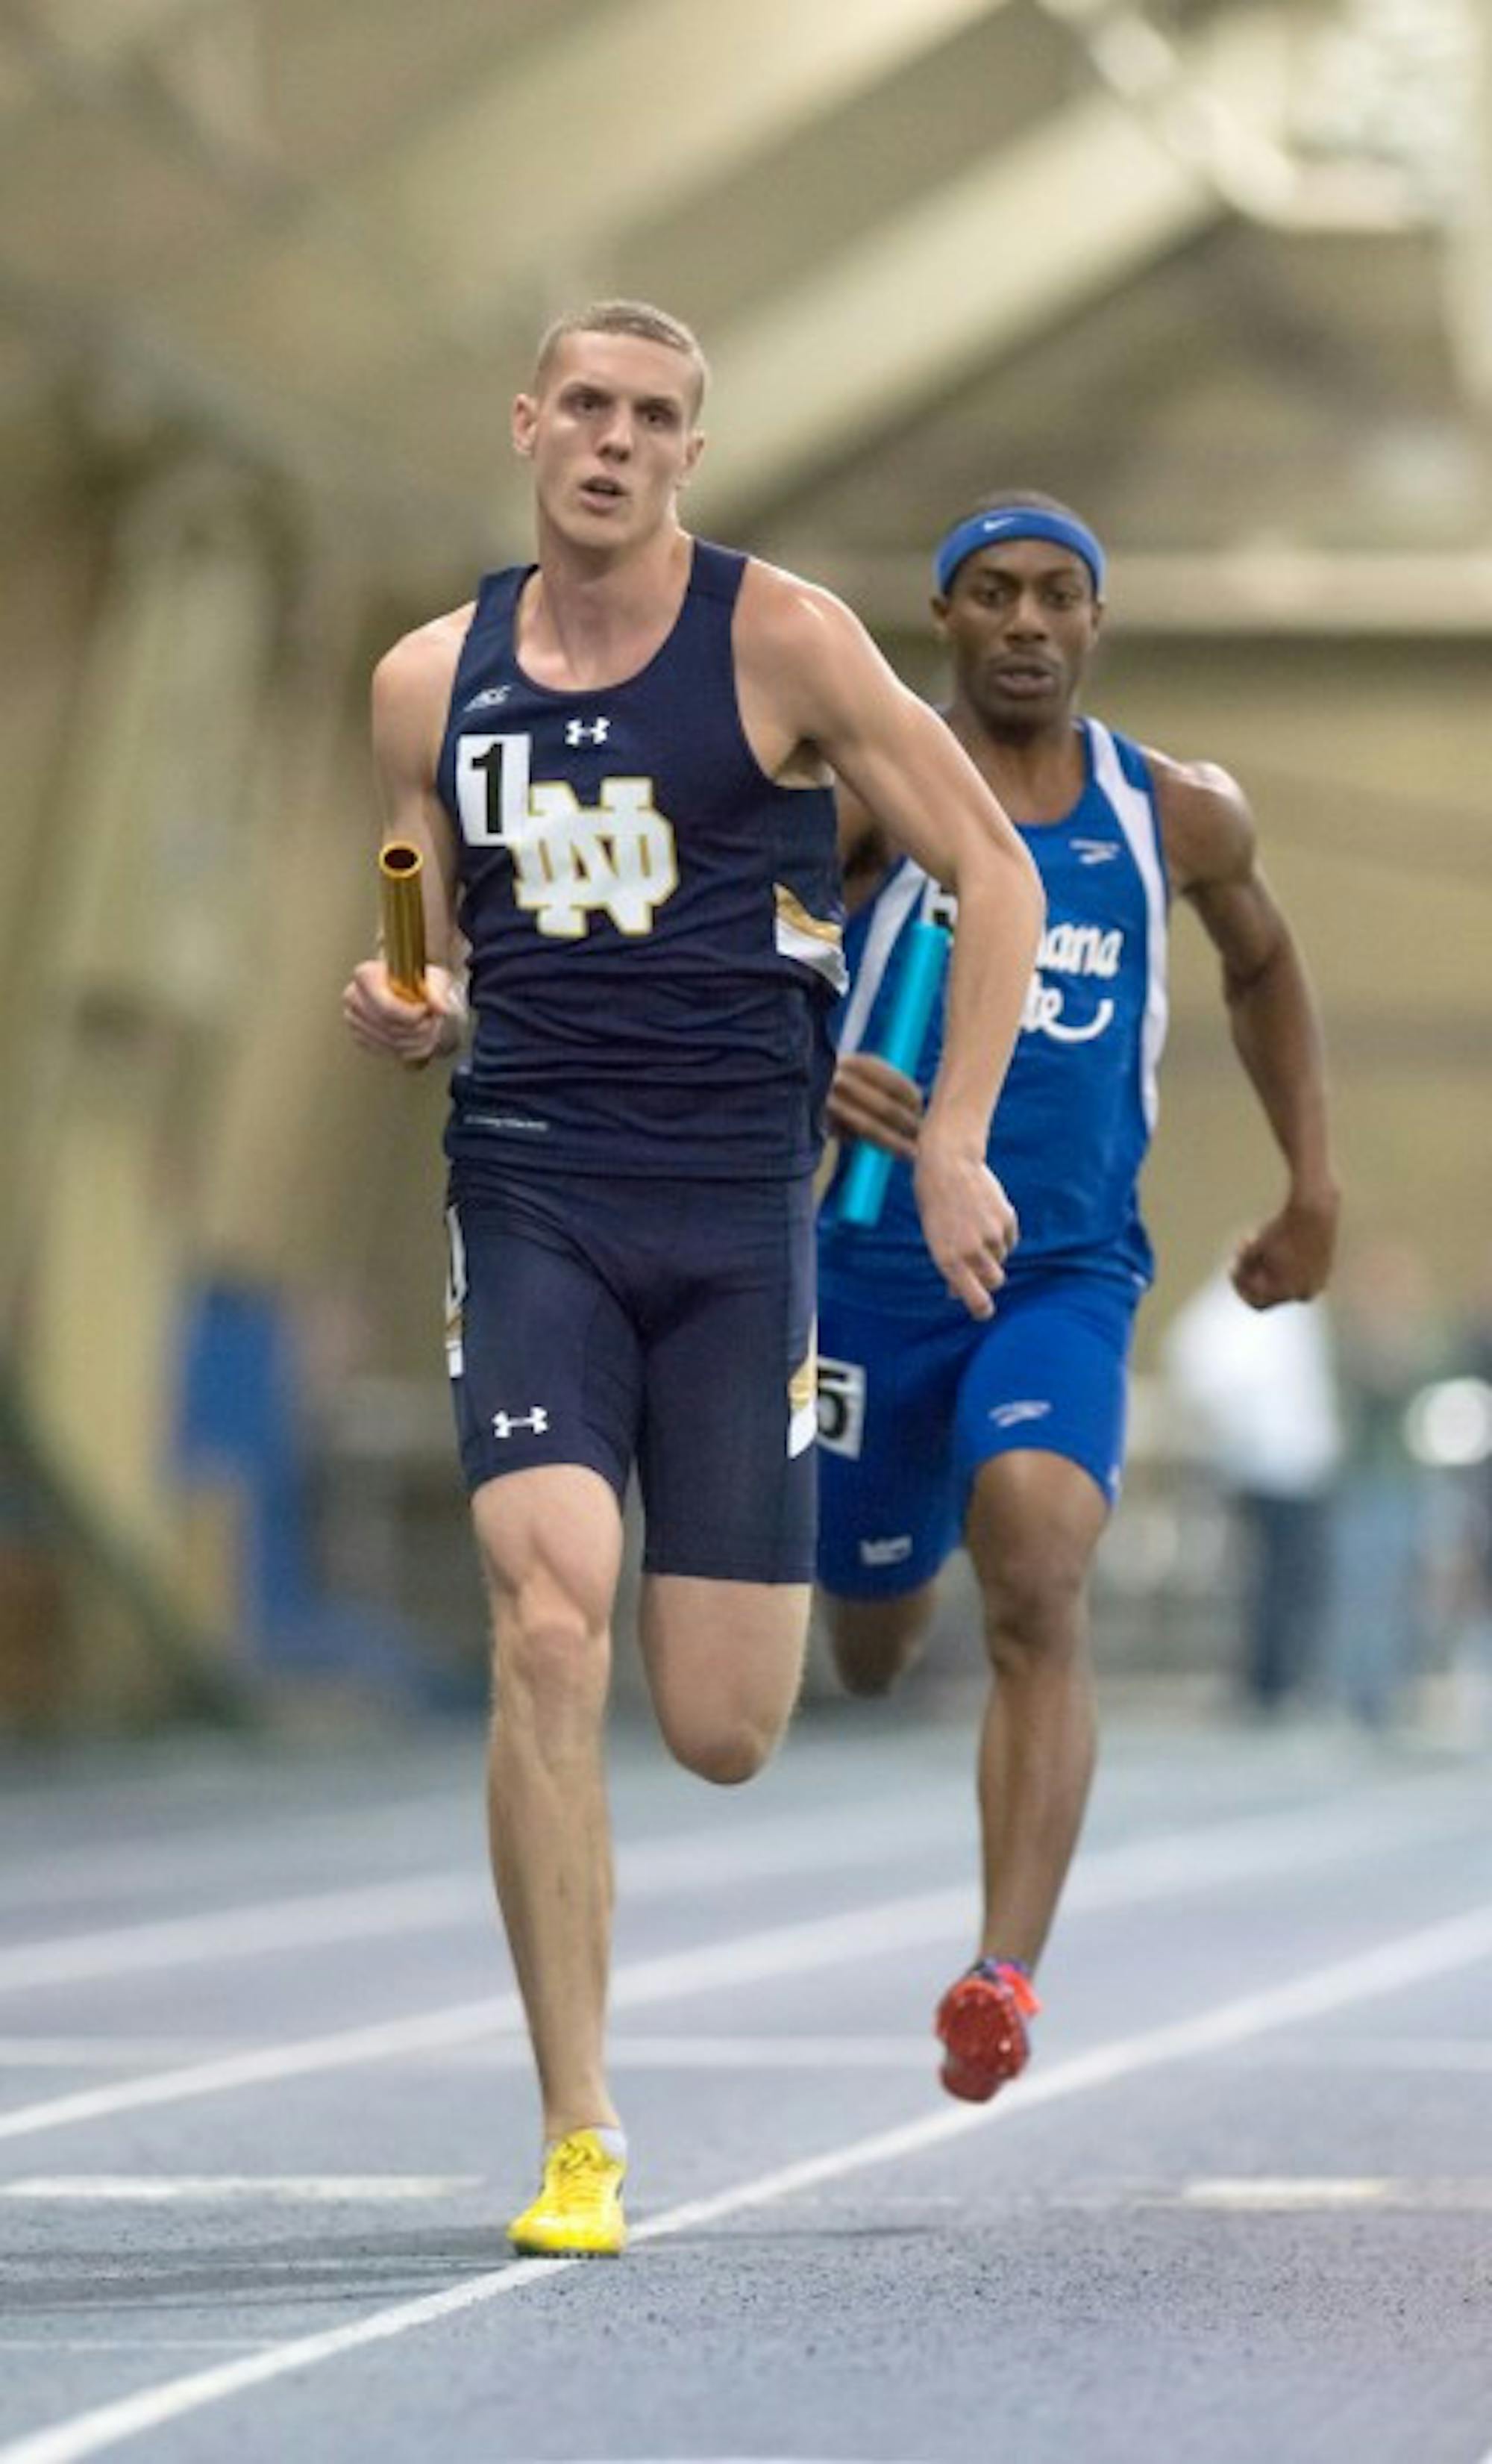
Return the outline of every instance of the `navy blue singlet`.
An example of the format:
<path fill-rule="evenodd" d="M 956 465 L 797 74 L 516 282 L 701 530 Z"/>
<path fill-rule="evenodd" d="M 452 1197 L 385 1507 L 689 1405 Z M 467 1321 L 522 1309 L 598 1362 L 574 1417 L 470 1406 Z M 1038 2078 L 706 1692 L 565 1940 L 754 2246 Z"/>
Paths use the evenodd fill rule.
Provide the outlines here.
<path fill-rule="evenodd" d="M 447 1149 L 453 1160 L 531 1169 L 739 1178 L 791 1177 L 814 1166 L 831 1062 L 826 1012 L 845 981 L 833 795 L 828 789 L 781 789 L 760 770 L 741 729 L 731 629 L 745 557 L 696 540 L 687 593 L 674 627 L 648 664 L 625 682 L 583 693 L 549 690 L 527 676 L 515 656 L 515 612 L 534 567 L 511 568 L 484 579 L 456 673 L 436 783 L 459 838 L 460 925 L 471 946 L 474 1049 L 454 1074 Z"/>

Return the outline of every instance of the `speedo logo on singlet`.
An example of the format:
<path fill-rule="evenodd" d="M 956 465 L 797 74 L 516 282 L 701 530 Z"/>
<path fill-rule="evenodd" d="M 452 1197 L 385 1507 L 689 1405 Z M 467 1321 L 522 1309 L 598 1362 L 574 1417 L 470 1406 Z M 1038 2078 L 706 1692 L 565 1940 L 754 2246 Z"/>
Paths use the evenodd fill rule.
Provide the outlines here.
<path fill-rule="evenodd" d="M 1063 1044 L 1094 1040 L 1107 1030 L 1115 1016 L 1115 1001 L 1103 995 L 1086 1016 L 1081 1014 L 1086 1003 L 1075 1004 L 1079 1015 L 1068 1015 L 1068 989 L 1048 978 L 1110 980 L 1118 976 L 1124 954 L 1124 932 L 1090 924 L 1056 923 L 1043 933 L 1021 1020 L 1022 1032 L 1042 1033 Z"/>
<path fill-rule="evenodd" d="M 531 736 L 471 734 L 460 739 L 456 775 L 457 801 L 463 836 L 472 847 L 503 846 L 513 861 L 515 901 L 545 936 L 576 940 L 588 933 L 593 916 L 607 916 L 621 933 L 634 937 L 651 932 L 655 913 L 678 886 L 674 828 L 653 803 L 653 781 L 639 776 L 603 779 L 597 803 L 583 806 L 568 781 L 533 781 Z"/>

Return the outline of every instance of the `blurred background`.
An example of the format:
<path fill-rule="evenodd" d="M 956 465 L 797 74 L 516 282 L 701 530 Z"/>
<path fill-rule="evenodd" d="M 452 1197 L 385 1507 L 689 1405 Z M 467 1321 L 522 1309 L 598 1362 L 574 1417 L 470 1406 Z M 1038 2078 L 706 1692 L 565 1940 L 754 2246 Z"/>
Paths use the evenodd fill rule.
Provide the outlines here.
<path fill-rule="evenodd" d="M 1206 1287 L 1230 1239 L 1275 1201 L 1280 1175 L 1232 1055 L 1202 935 L 1179 916 L 1162 1127 L 1147 1187 L 1162 1278 L 1144 1320 L 1130 1485 L 1102 1560 L 1098 1648 L 1108 1678 L 1266 1716 L 1303 1705 L 1374 1727 L 1487 1734 L 1492 1424 L 1492 73 L 1486 0 L 9 0 L 0 14 L 0 494 L 9 546 L 0 606 L 0 1737 L 62 1738 L 197 1719 L 433 1713 L 482 1700 L 482 1617 L 448 1428 L 440 1350 L 442 1086 L 380 1071 L 343 1039 L 337 996 L 375 927 L 365 682 L 380 650 L 530 544 L 506 411 L 551 314 L 610 292 L 649 296 L 698 326 L 715 371 L 691 523 L 841 588 L 911 681 L 937 690 L 926 618 L 928 547 L 954 514 L 994 486 L 1039 487 L 1076 502 L 1113 549 L 1110 628 L 1091 701 L 1130 734 L 1240 773 L 1327 1006 L 1349 1216 L 1341 1284 L 1327 1309 L 1292 1313 L 1269 1365 Z M 956 1587 L 926 1683 L 974 1661 Z"/>

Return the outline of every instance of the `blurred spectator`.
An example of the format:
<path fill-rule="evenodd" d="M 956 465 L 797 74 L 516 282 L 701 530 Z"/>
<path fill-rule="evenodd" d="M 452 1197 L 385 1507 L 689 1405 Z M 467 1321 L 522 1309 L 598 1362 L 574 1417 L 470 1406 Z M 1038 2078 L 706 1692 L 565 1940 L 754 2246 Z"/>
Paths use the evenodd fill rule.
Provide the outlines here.
<path fill-rule="evenodd" d="M 1447 1368 L 1447 1351 L 1428 1272 L 1419 1253 L 1402 1239 L 1383 1236 L 1349 1251 L 1338 1279 L 1333 1318 L 1336 1365 L 1346 1436 L 1346 1456 L 1336 1521 L 1330 1658 L 1330 1689 L 1354 1717 L 1376 1728 L 1401 1715 L 1413 1685 L 1428 1665 L 1432 1490 L 1430 1477 L 1409 1444 L 1407 1415 L 1415 1396 Z"/>
<path fill-rule="evenodd" d="M 1432 1465 L 1437 1487 L 1448 1494 L 1448 1546 L 1444 1549 L 1441 1589 L 1447 1635 L 1451 1725 L 1458 1741 L 1474 1746 L 1492 1744 L 1492 1254 L 1488 1252 L 1481 1287 L 1474 1291 L 1450 1350 L 1452 1378 L 1424 1392 L 1411 1416 L 1409 1436 L 1418 1457 Z"/>
<path fill-rule="evenodd" d="M 1342 1450 L 1324 1302 L 1289 1304 L 1261 1313 L 1243 1304 L 1221 1270 L 1178 1311 L 1163 1341 L 1164 1363 L 1171 1387 L 1194 1421 L 1230 1502 L 1241 1544 L 1241 1691 L 1248 1707 L 1271 1715 L 1301 1693 L 1316 1671 L 1329 1580 L 1332 1490 Z"/>
<path fill-rule="evenodd" d="M 1458 1370 L 1492 1391 L 1492 1251 L 1488 1251 L 1481 1288 L 1474 1294 L 1458 1349 Z M 1469 1485 L 1474 1498 L 1473 1531 L 1485 1614 L 1492 1618 L 1492 1450 L 1487 1450 L 1470 1467 L 1473 1477 Z"/>

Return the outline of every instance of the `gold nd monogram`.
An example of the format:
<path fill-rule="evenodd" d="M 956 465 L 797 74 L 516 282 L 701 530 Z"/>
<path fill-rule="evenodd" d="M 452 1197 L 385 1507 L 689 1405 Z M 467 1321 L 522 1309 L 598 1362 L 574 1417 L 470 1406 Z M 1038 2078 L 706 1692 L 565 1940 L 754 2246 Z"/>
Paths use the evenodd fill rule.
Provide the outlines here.
<path fill-rule="evenodd" d="M 463 737 L 459 745 L 456 784 L 463 835 L 472 847 L 505 846 L 513 862 L 516 904 L 534 916 L 539 933 L 552 937 L 578 938 L 587 933 L 592 915 L 607 914 L 621 933 L 636 936 L 651 931 L 655 912 L 678 885 L 673 827 L 652 802 L 652 780 L 618 776 L 602 781 L 598 804 L 582 805 L 568 782 L 531 781 L 531 738 L 525 734 Z"/>

